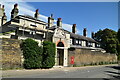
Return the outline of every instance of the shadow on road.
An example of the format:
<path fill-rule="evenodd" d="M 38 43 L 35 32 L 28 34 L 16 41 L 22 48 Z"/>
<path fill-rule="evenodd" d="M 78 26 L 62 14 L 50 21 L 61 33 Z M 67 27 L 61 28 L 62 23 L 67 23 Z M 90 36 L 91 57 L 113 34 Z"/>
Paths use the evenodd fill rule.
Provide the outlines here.
<path fill-rule="evenodd" d="M 116 66 L 107 66 L 105 67 L 111 68 L 119 71 L 115 72 L 111 71 L 106 71 L 104 72 L 108 73 L 108 75 L 116 79 L 120 79 L 120 65 Z"/>

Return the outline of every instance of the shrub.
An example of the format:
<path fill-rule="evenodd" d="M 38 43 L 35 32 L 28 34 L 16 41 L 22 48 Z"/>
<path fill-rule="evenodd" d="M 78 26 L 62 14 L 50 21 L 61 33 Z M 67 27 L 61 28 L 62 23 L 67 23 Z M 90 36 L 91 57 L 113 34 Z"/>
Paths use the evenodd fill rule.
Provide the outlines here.
<path fill-rule="evenodd" d="M 55 43 L 50 42 L 48 41 L 44 41 L 43 44 L 43 55 L 42 68 L 50 68 L 54 66 L 55 62 L 55 54 L 56 48 L 55 47 Z"/>
<path fill-rule="evenodd" d="M 119 62 L 120 60 L 120 44 L 118 44 L 117 47 L 118 57 Z"/>
<path fill-rule="evenodd" d="M 42 67 L 42 48 L 38 46 L 38 42 L 35 41 L 29 38 L 25 40 L 22 42 L 22 43 L 21 47 L 23 51 L 23 55 L 25 60 L 24 61 L 24 65 L 23 63 L 24 68 L 29 69 L 33 69 Z"/>

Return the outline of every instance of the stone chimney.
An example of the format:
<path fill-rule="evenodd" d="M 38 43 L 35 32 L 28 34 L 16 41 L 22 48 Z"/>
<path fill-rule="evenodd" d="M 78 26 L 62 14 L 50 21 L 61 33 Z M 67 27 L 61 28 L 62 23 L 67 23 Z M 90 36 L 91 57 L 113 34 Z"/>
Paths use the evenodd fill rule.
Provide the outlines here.
<path fill-rule="evenodd" d="M 1 18 L 3 18 L 5 9 L 4 10 L 4 5 L 1 5 L 0 3 L 0 27 L 3 23 L 3 19 Z"/>
<path fill-rule="evenodd" d="M 36 9 L 36 11 L 34 15 L 35 18 L 38 19 L 39 13 L 39 9 Z"/>
<path fill-rule="evenodd" d="M 57 22 L 57 26 L 60 27 L 62 27 L 62 19 L 60 18 L 58 18 Z"/>
<path fill-rule="evenodd" d="M 76 24 L 73 24 L 72 29 L 72 33 L 74 33 L 75 35 L 76 31 Z"/>
<path fill-rule="evenodd" d="M 48 17 L 48 27 L 52 27 L 54 23 L 54 20 L 53 15 L 52 13 L 50 17 Z"/>
<path fill-rule="evenodd" d="M 11 15 L 11 19 L 13 19 L 17 16 L 19 11 L 17 7 L 18 7 L 18 4 L 15 4 L 13 9 L 12 10 Z"/>
<path fill-rule="evenodd" d="M 7 21 L 7 17 L 5 13 L 4 13 L 2 17 L 1 25 L 4 25 Z"/>
<path fill-rule="evenodd" d="M 87 37 L 87 29 L 85 27 L 83 31 L 83 36 Z"/>
<path fill-rule="evenodd" d="M 5 8 L 4 10 L 4 5 L 2 5 L 2 10 L 4 15 Z"/>
<path fill-rule="evenodd" d="M 92 31 L 91 36 L 94 40 L 95 35 L 94 31 L 93 33 Z"/>

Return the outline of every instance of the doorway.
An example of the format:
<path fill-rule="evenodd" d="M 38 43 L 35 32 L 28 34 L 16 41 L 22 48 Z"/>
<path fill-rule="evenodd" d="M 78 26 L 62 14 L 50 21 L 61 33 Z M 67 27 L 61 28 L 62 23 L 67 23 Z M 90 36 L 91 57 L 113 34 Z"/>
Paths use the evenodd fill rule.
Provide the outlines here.
<path fill-rule="evenodd" d="M 64 49 L 59 49 L 57 50 L 58 58 L 58 65 L 63 66 L 64 60 Z"/>
<path fill-rule="evenodd" d="M 58 65 L 63 66 L 64 62 L 64 44 L 61 42 L 60 41 L 57 45 L 57 47 L 60 47 L 57 49 L 58 61 Z M 62 49 L 61 50 L 61 48 L 62 48 Z"/>

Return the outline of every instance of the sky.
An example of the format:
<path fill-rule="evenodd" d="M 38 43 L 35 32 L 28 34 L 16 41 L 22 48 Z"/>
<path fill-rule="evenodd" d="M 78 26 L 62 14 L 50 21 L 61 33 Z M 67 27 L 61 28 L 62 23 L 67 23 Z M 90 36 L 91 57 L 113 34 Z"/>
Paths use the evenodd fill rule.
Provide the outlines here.
<path fill-rule="evenodd" d="M 0 3 L 5 5 L 5 11 L 9 21 L 10 16 L 10 13 L 13 8 L 14 4 L 17 3 L 18 3 L 19 7 L 19 14 L 27 14 L 33 16 L 35 12 L 36 9 L 39 9 L 39 14 L 40 12 L 39 19 L 44 21 L 47 22 L 47 17 L 49 17 L 51 13 L 52 14 L 54 15 L 55 23 L 57 19 L 58 18 L 62 18 L 63 28 L 67 30 L 71 31 L 72 27 L 72 24 L 76 24 L 77 26 L 77 34 L 83 35 L 83 29 L 86 28 L 87 28 L 88 37 L 91 37 L 91 32 L 96 32 L 100 29 L 104 29 L 107 28 L 112 29 L 116 31 L 118 30 L 118 3 L 116 2 L 5 2 L 0 2 Z"/>

